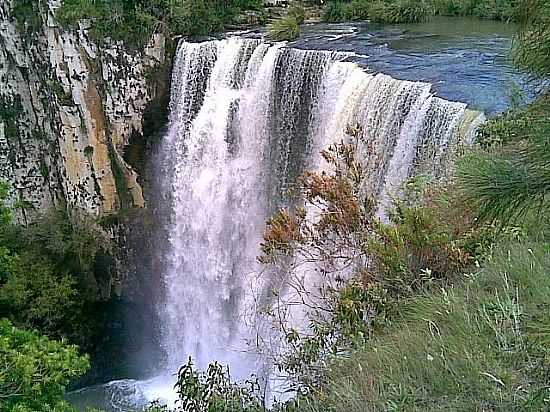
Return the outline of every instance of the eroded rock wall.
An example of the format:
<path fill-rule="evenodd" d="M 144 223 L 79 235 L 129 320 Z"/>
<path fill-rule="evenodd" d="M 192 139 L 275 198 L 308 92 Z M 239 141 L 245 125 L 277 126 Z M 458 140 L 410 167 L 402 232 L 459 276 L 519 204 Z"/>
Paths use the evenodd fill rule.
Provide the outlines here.
<path fill-rule="evenodd" d="M 1 0 L 0 5 L 0 178 L 9 182 L 13 191 L 13 199 L 27 206 L 19 209 L 19 220 L 28 221 L 36 212 L 52 206 L 68 205 L 82 208 L 95 215 L 108 214 L 122 207 L 144 207 L 144 199 L 137 173 L 124 159 L 124 152 L 132 136 L 143 134 L 143 116 L 149 102 L 155 98 L 155 87 L 150 83 L 151 74 L 165 61 L 165 38 L 158 34 L 143 51 L 129 51 L 122 44 L 106 41 L 100 47 L 90 37 L 88 24 L 82 23 L 77 31 L 64 31 L 54 18 L 55 9 L 61 5 L 59 0 L 41 1 L 39 26 L 32 29 L 22 27 L 13 14 L 13 0 Z"/>

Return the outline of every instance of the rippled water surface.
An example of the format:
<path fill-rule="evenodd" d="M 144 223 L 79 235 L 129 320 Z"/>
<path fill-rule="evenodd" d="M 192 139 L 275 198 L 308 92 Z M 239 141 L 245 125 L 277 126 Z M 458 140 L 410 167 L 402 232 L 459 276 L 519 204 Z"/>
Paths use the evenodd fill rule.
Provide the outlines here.
<path fill-rule="evenodd" d="M 354 61 L 372 71 L 385 73 L 402 80 L 424 81 L 433 84 L 433 89 L 439 96 L 449 100 L 465 102 L 471 107 L 492 114 L 506 110 L 519 90 L 527 90 L 526 76 L 514 69 L 509 59 L 509 52 L 513 36 L 516 29 L 516 25 L 468 18 L 446 18 L 442 17 L 425 24 L 385 26 L 371 23 L 335 24 L 313 24 L 304 26 L 301 39 L 289 44 L 294 47 L 313 49 L 347 51 L 356 55 L 348 59 Z"/>

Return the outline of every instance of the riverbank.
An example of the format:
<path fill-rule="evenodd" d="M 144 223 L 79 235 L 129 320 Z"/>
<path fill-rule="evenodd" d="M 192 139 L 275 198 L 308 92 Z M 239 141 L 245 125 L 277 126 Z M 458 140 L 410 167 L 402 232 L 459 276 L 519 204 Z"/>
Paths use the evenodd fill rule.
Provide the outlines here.
<path fill-rule="evenodd" d="M 385 0 L 381 1 L 365 0 L 353 0 L 349 1 L 341 0 L 327 2 L 323 9 L 323 20 L 329 22 L 338 22 L 358 20 L 369 20 L 376 22 L 393 24 L 400 23 L 414 23 L 425 22 L 436 16 L 472 16 L 482 19 L 509 22 L 518 21 L 521 13 L 519 5 L 511 0 L 506 0 L 498 2 L 491 2 L 476 0 L 461 0 L 457 1 L 445 0 Z"/>

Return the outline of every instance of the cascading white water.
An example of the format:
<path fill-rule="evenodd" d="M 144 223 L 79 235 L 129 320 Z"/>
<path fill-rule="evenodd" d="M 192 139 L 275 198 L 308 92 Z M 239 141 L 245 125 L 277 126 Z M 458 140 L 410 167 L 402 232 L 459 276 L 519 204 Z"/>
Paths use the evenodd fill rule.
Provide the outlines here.
<path fill-rule="evenodd" d="M 270 45 L 252 39 L 231 38 L 226 40 L 180 44 L 174 66 L 170 125 L 162 149 L 165 190 L 171 194 L 171 214 L 168 227 L 169 247 L 162 251 L 166 261 L 164 273 L 165 301 L 161 311 L 163 347 L 167 355 L 166 371 L 172 373 L 191 356 L 200 369 L 215 360 L 230 365 L 234 374 L 241 378 L 260 370 L 262 361 L 248 351 L 247 342 L 254 339 L 254 313 L 258 304 L 269 296 L 272 283 L 256 276 L 258 269 L 256 261 L 265 220 L 277 207 L 292 200 L 288 192 L 305 168 L 325 168 L 318 153 L 323 147 L 342 138 L 347 125 L 360 125 L 362 132 L 360 156 L 367 173 L 363 189 L 379 198 L 379 217 L 384 218 L 391 199 L 405 180 L 416 172 L 438 174 L 450 146 L 460 138 L 460 131 L 468 129 L 463 122 L 480 123 L 466 115 L 465 105 L 446 101 L 433 96 L 429 84 L 397 80 L 382 74 L 369 74 L 355 64 L 343 61 L 345 56 L 327 52 L 297 50 L 278 44 Z"/>

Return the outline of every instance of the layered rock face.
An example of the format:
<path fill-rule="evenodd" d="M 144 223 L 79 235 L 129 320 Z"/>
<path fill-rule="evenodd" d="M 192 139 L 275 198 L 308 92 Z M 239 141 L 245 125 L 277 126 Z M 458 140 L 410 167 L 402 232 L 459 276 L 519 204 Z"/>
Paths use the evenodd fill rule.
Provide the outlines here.
<path fill-rule="evenodd" d="M 10 182 L 14 200 L 26 206 L 18 209 L 18 219 L 24 222 L 29 221 L 39 211 L 54 206 L 66 205 L 81 208 L 95 215 L 109 214 L 122 206 L 144 207 L 144 199 L 137 172 L 124 160 L 124 152 L 133 136 L 142 134 L 143 116 L 147 106 L 155 96 L 155 86 L 148 81 L 152 74 L 165 61 L 165 38 L 160 35 L 154 36 L 145 50 L 129 52 L 122 44 L 107 41 L 100 46 L 90 38 L 87 24 L 82 23 L 77 31 L 64 31 L 54 18 L 55 9 L 60 6 L 60 0 L 49 0 L 40 3 L 41 10 L 38 25 L 31 30 L 16 20 L 13 11 L 15 0 L 1 0 L 0 5 L 0 179 Z"/>

